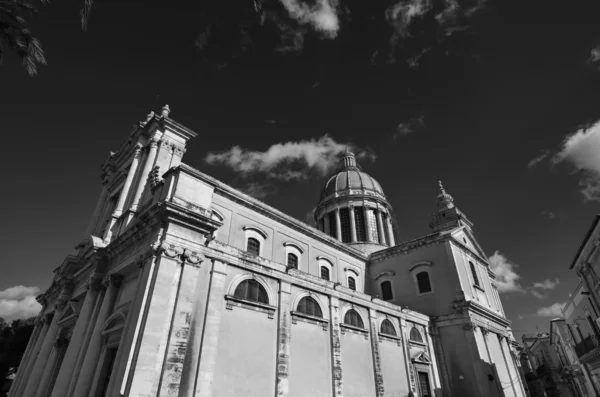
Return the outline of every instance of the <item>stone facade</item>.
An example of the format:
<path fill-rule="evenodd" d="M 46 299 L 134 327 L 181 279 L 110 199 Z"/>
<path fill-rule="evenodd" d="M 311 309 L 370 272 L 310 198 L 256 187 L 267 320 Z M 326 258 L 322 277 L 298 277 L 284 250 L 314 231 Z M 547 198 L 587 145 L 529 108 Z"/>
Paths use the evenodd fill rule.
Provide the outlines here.
<path fill-rule="evenodd" d="M 326 187 L 317 214 L 318 228 L 313 228 L 180 162 L 188 140 L 197 135 L 170 118 L 168 106 L 159 115 L 151 114 L 135 128 L 122 148 L 111 156 L 102 169 L 103 187 L 85 238 L 55 271 L 51 287 L 37 298 L 43 307 L 9 396 L 13 397 L 194 396 L 291 396 L 400 397 L 411 396 L 525 396 L 514 354 L 509 321 L 505 317 L 488 262 L 473 234 L 472 225 L 441 186 L 431 235 L 400 244 L 393 213 L 378 183 L 357 173 L 360 183 L 351 182 L 348 167 L 357 167 L 352 153 L 344 153 L 340 172 L 348 173 L 345 186 Z"/>

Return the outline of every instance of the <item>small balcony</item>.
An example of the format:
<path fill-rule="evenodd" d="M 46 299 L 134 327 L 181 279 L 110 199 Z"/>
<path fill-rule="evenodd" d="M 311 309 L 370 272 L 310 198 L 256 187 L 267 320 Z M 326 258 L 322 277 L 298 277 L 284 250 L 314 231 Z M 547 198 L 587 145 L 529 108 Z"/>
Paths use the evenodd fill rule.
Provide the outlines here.
<path fill-rule="evenodd" d="M 575 345 L 575 351 L 579 359 L 582 359 L 589 353 L 596 350 L 598 347 L 596 340 L 593 336 L 589 335 L 581 342 Z"/>

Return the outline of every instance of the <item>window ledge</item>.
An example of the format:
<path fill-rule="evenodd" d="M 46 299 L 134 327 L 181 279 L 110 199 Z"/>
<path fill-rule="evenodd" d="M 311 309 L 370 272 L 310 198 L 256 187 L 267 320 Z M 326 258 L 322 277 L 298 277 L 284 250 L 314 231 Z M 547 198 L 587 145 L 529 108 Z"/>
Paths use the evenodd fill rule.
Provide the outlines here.
<path fill-rule="evenodd" d="M 481 287 L 477 285 L 473 284 L 473 287 L 483 292 L 485 292 L 485 290 Z"/>
<path fill-rule="evenodd" d="M 368 339 L 368 330 L 363 328 L 361 328 L 347 324 L 342 323 L 341 325 L 340 323 L 341 334 L 343 335 L 347 331 L 364 335 L 365 339 Z"/>
<path fill-rule="evenodd" d="M 290 313 L 292 317 L 292 323 L 295 324 L 297 323 L 297 320 L 318 325 L 321 325 L 324 331 L 328 329 L 329 321 L 323 318 L 310 315 L 296 311 L 291 311 Z"/>
<path fill-rule="evenodd" d="M 399 347 L 401 344 L 402 338 L 398 336 L 393 335 L 380 332 L 378 334 L 379 337 L 379 341 L 381 344 L 383 340 L 386 340 L 397 343 Z"/>
<path fill-rule="evenodd" d="M 414 344 L 420 346 L 427 347 L 427 344 L 426 343 L 413 340 L 410 340 L 409 338 L 409 343 Z"/>
<path fill-rule="evenodd" d="M 248 300 L 238 297 L 231 295 L 225 295 L 226 305 L 226 309 L 233 310 L 233 306 L 236 306 L 251 310 L 253 310 L 267 313 L 270 319 L 274 318 L 276 307 L 266 304 L 258 302 Z"/>

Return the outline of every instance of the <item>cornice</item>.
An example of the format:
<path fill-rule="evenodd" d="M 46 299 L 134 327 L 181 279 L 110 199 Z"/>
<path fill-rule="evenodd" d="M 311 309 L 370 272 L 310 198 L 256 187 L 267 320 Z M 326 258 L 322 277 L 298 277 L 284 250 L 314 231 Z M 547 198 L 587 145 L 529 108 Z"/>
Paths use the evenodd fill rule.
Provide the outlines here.
<path fill-rule="evenodd" d="M 175 172 L 178 168 L 188 173 L 210 185 L 215 189 L 214 193 L 218 194 L 246 207 L 277 222 L 293 229 L 331 247 L 363 261 L 367 259 L 367 255 L 357 249 L 353 248 L 342 243 L 330 236 L 294 218 L 231 187 L 185 164 L 182 164 L 176 168 L 173 168 L 166 173 Z"/>

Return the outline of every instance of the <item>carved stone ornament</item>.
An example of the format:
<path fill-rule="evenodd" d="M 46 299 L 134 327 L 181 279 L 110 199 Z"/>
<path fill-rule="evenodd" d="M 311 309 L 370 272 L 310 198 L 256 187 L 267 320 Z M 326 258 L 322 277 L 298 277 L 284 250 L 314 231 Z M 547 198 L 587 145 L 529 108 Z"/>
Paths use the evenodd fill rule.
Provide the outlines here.
<path fill-rule="evenodd" d="M 468 322 L 463 325 L 463 329 L 466 330 L 475 330 L 477 329 L 477 325 L 473 322 Z"/>
<path fill-rule="evenodd" d="M 107 288 L 112 285 L 114 285 L 117 289 L 120 285 L 123 277 L 116 275 L 106 275 L 102 281 L 102 285 L 106 288 Z"/>
<path fill-rule="evenodd" d="M 102 279 L 101 275 L 97 273 L 93 273 L 88 280 L 86 284 L 86 289 L 91 290 L 96 290 L 100 288 L 101 287 Z"/>
<path fill-rule="evenodd" d="M 182 259 L 192 264 L 197 264 L 201 263 L 206 259 L 204 255 L 200 253 L 195 252 L 188 249 L 185 249 L 182 255 Z"/>
<path fill-rule="evenodd" d="M 481 331 L 484 336 L 488 334 L 489 333 L 489 329 L 484 327 L 481 327 Z"/>
<path fill-rule="evenodd" d="M 157 249 L 157 250 L 159 254 L 163 254 L 168 257 L 171 258 L 176 258 L 180 256 L 183 252 L 183 249 L 172 244 L 169 244 L 165 242 L 162 242 Z"/>
<path fill-rule="evenodd" d="M 150 172 L 148 177 L 148 181 L 152 190 L 153 190 L 163 181 L 160 177 L 160 166 L 156 165 Z"/>

